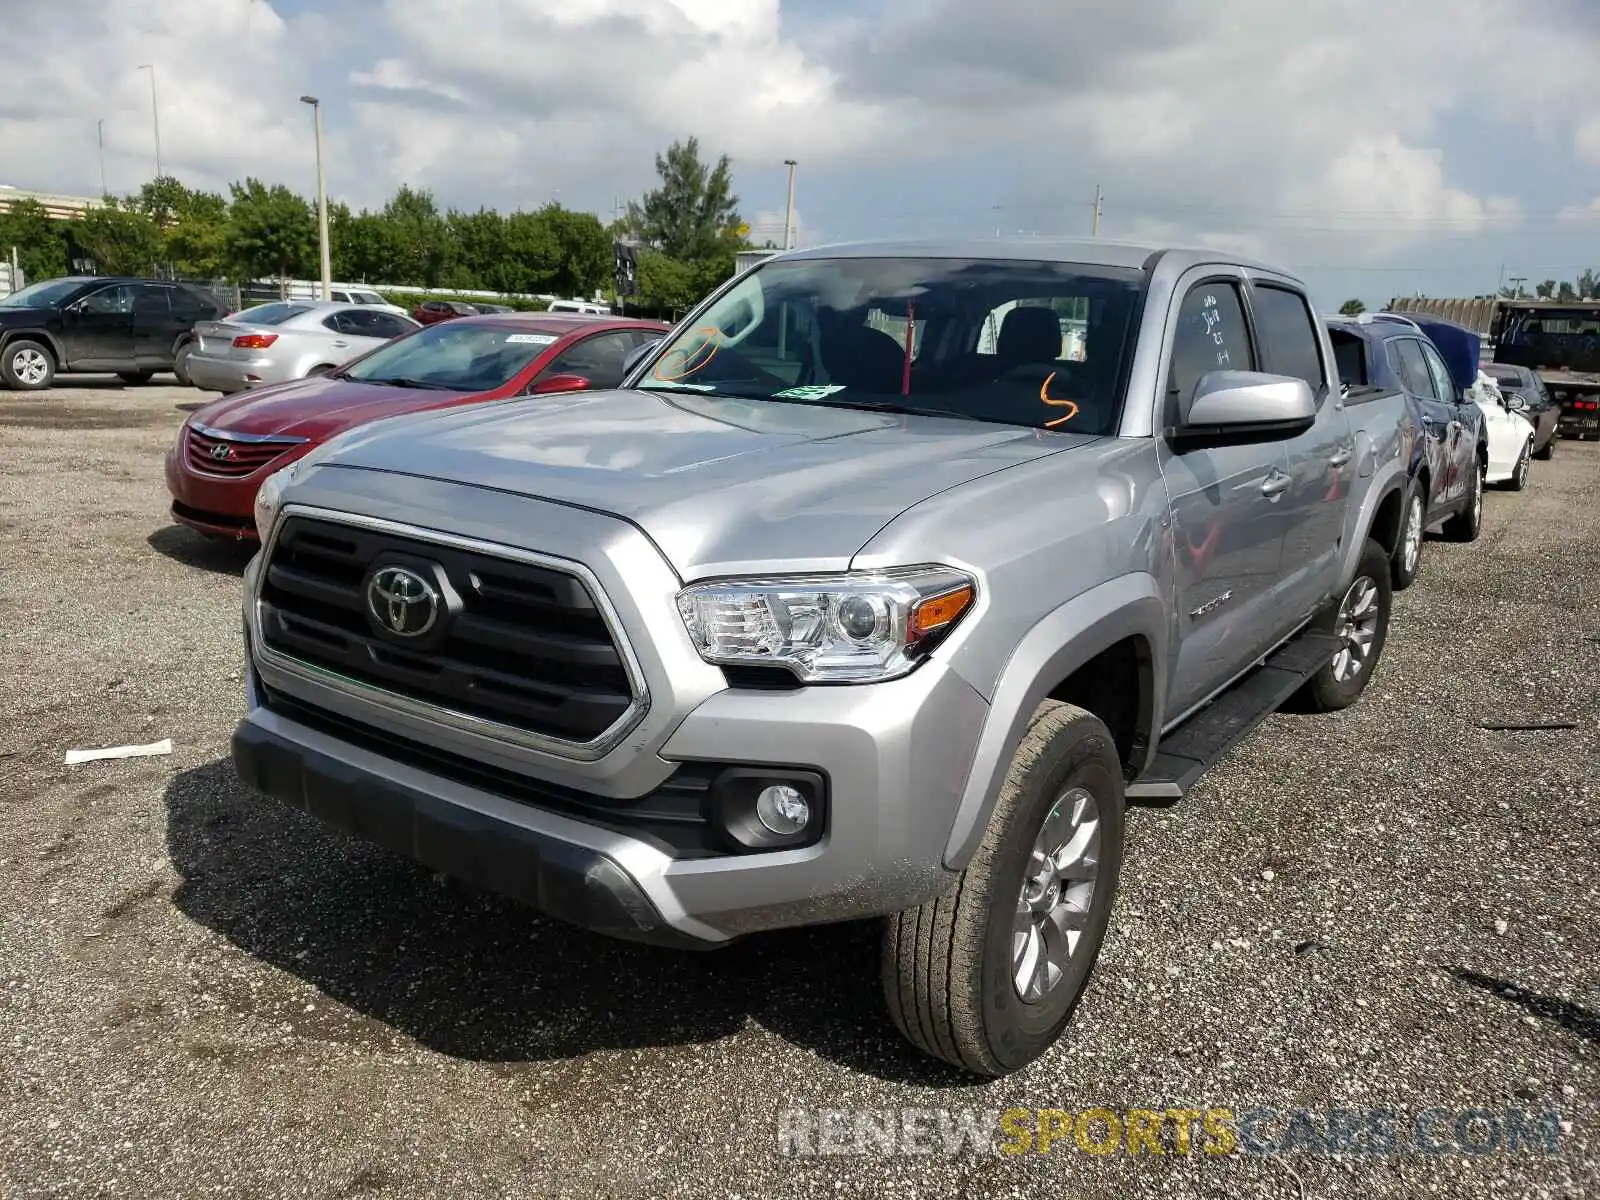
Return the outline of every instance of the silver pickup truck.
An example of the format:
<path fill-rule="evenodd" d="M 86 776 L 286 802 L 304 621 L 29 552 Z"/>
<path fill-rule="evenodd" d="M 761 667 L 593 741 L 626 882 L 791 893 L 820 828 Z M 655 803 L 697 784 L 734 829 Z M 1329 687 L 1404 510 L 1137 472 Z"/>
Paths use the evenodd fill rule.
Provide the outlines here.
<path fill-rule="evenodd" d="M 705 948 L 763 929 L 884 917 L 883 981 L 891 1018 L 917 1047 L 978 1074 L 1005 1074 L 1044 1052 L 1070 1018 L 1109 923 L 1123 855 L 1125 804 L 1175 802 L 1233 743 L 1284 702 L 1336 710 L 1360 695 L 1385 645 L 1410 419 L 1397 395 L 1346 407 L 1327 334 L 1298 281 L 1278 269 L 1211 253 L 1035 239 L 845 245 L 778 255 L 729 281 L 632 367 L 622 390 L 535 396 L 383 422 L 345 434 L 265 481 L 255 514 L 264 546 L 247 571 L 248 712 L 232 740 L 237 769 L 257 789 L 429 865 L 608 935 Z"/>

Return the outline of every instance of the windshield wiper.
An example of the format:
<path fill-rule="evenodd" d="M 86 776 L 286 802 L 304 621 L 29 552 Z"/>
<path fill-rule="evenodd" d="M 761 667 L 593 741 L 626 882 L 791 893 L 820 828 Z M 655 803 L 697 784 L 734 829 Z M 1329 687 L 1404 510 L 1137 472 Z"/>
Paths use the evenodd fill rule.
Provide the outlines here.
<path fill-rule="evenodd" d="M 392 378 L 363 379 L 359 381 L 373 384 L 408 388 L 437 390 L 456 390 L 449 385 L 421 380 L 412 377 L 396 377 Z"/>
<path fill-rule="evenodd" d="M 864 400 L 821 398 L 815 399 L 775 395 L 762 398 L 782 403 L 838 408 L 844 408 L 898 415 L 913 415 L 974 421 L 985 421 L 985 419 L 964 412 L 900 404 L 896 402 L 875 402 Z"/>

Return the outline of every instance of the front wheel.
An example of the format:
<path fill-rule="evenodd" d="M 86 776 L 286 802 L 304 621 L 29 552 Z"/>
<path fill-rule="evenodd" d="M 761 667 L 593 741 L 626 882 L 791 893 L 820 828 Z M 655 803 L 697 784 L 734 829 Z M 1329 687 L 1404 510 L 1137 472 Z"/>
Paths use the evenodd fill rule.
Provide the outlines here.
<path fill-rule="evenodd" d="M 1552 430 L 1549 439 L 1539 451 L 1535 453 L 1534 457 L 1542 461 L 1550 461 L 1554 455 L 1558 438 L 1558 430 Z"/>
<path fill-rule="evenodd" d="M 0 377 L 8 387 L 17 390 L 29 391 L 47 389 L 53 381 L 56 370 L 56 362 L 49 348 L 40 342 L 27 339 L 19 339 L 8 343 L 0 353 Z"/>
<path fill-rule="evenodd" d="M 1402 518 L 1400 533 L 1391 562 L 1391 581 L 1393 590 L 1400 591 L 1409 587 L 1416 580 L 1424 534 L 1424 499 L 1419 486 L 1409 498 Z"/>
<path fill-rule="evenodd" d="M 1531 438 L 1523 447 L 1513 471 L 1511 477 L 1505 484 L 1506 489 L 1512 491 L 1523 491 L 1527 486 L 1530 472 L 1531 450 Z"/>
<path fill-rule="evenodd" d="M 1299 695 L 1304 707 L 1316 712 L 1336 711 L 1352 705 L 1363 692 L 1381 656 L 1385 644 L 1392 603 L 1389 557 L 1378 542 L 1368 539 L 1354 575 L 1337 605 L 1328 610 L 1314 626 L 1336 637 L 1339 644 L 1329 662 L 1306 682 Z"/>
<path fill-rule="evenodd" d="M 192 379 L 189 373 L 188 362 L 193 353 L 193 343 L 186 343 L 177 349 L 174 359 L 173 372 L 180 386 L 192 386 Z"/>
<path fill-rule="evenodd" d="M 952 889 L 918 907 L 887 918 L 883 955 L 883 983 L 890 1016 L 904 1036 L 923 1051 L 981 1076 L 1000 1076 L 1021 1068 L 1051 1047 L 1067 1023 L 1085 987 L 1108 925 L 1122 860 L 1124 820 L 1123 775 L 1112 734 L 1100 719 L 1078 706 L 1048 700 L 1040 706 L 1018 748 L 980 846 Z"/>

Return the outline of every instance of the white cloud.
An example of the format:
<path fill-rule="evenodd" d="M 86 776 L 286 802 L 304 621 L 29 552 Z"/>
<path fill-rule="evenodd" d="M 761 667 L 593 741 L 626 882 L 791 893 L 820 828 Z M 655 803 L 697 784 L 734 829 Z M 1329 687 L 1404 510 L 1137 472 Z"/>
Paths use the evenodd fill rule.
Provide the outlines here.
<path fill-rule="evenodd" d="M 1574 224 L 1595 224 L 1600 225 L 1600 195 L 1585 205 L 1573 205 L 1565 207 L 1559 211 L 1559 219 L 1563 222 Z"/>

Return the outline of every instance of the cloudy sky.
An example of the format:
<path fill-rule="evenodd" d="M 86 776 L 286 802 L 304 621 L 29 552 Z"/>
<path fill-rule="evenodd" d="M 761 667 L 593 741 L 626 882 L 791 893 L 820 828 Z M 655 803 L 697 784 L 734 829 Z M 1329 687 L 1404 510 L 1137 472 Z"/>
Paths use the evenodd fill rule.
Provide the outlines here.
<path fill-rule="evenodd" d="M 786 157 L 799 160 L 797 203 L 802 242 L 909 234 L 1088 234 L 1096 184 L 1104 187 L 1102 237 L 1214 244 L 1264 255 L 1303 272 L 1328 307 L 1355 295 L 1374 305 L 1402 293 L 1472 295 L 1513 276 L 1568 277 L 1600 262 L 1600 110 L 1592 87 L 1600 50 L 1600 5 L 1590 0 L 1133 0 L 1110 5 L 1058 0 L 323 0 L 0 0 L 7 45 L 29 47 L 0 70 L 0 184 L 81 195 L 99 192 L 96 121 L 104 119 L 107 182 L 115 193 L 134 189 L 154 171 L 149 71 L 156 65 L 163 167 L 192 185 L 217 188 L 248 173 L 314 191 L 310 112 L 295 99 L 311 91 L 323 99 L 331 194 L 358 206 L 377 204 L 400 182 L 432 189 L 443 204 L 534 207 L 550 199 L 603 214 L 652 185 L 654 151 L 685 135 L 732 157 L 743 208 L 759 235 L 782 236 Z"/>

